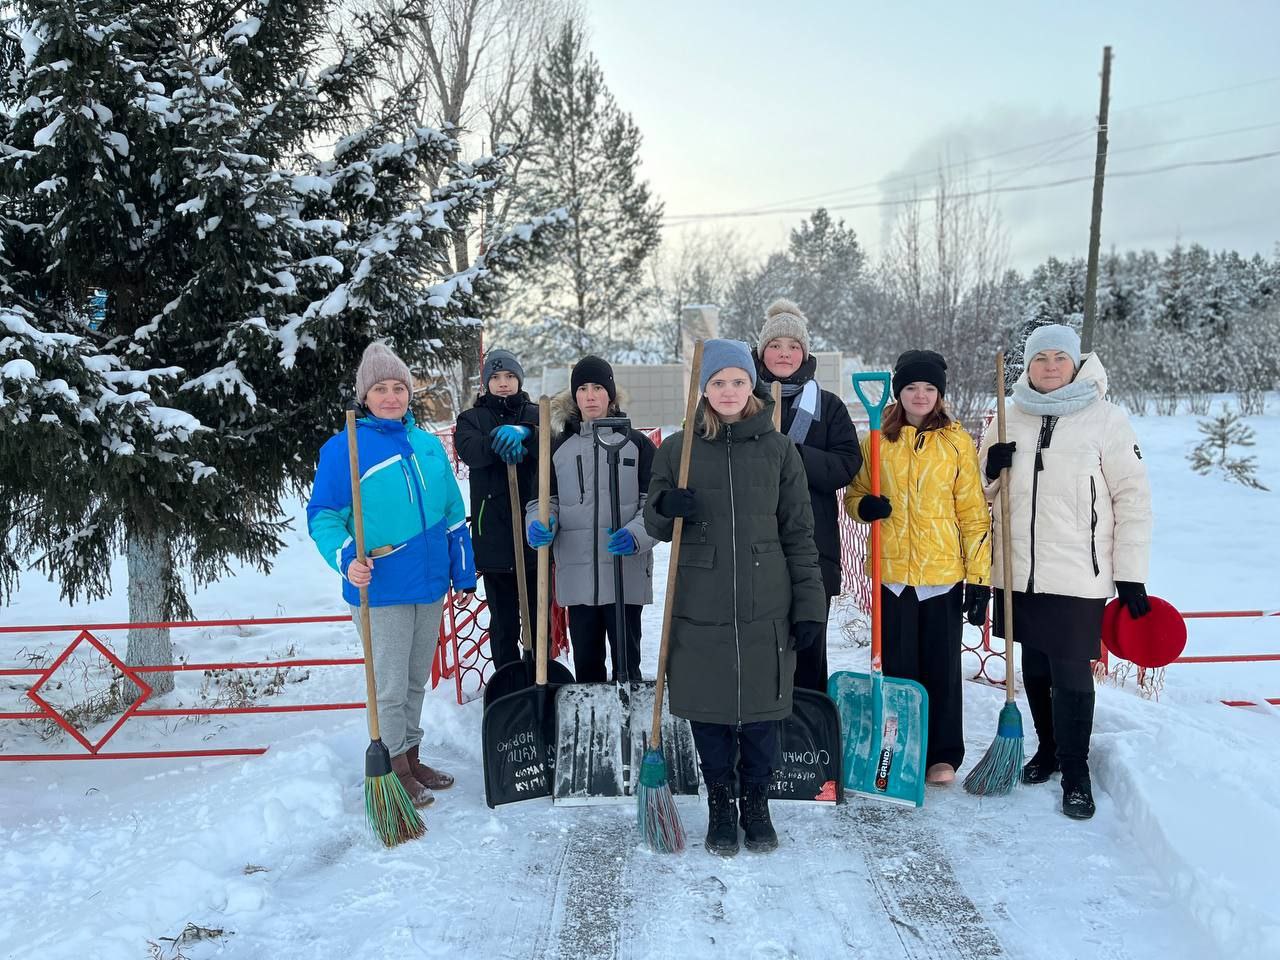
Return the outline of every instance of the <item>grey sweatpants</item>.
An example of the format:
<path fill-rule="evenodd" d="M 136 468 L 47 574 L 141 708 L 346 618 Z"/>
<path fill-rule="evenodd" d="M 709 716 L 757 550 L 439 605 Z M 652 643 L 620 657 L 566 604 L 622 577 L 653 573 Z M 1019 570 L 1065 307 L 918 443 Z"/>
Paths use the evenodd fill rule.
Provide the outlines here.
<path fill-rule="evenodd" d="M 402 604 L 370 608 L 371 644 L 377 692 L 377 707 L 381 738 L 393 758 L 420 744 L 424 733 L 420 724 L 426 685 L 439 636 L 444 598 L 432 604 Z M 358 638 L 360 634 L 360 611 L 358 606 L 351 606 L 352 614 Z"/>

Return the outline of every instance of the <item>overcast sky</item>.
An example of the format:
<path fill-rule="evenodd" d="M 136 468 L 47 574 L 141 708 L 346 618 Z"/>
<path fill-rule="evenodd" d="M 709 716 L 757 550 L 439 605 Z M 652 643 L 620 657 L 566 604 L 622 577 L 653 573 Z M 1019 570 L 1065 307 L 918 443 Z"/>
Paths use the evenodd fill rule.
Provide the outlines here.
<path fill-rule="evenodd" d="M 1144 3 L 920 2 L 913 4 L 736 0 L 589 0 L 586 11 L 591 46 L 621 107 L 632 114 L 645 136 L 642 171 L 672 217 L 781 206 L 806 210 L 823 204 L 854 227 L 869 250 L 878 251 L 890 207 L 841 208 L 842 204 L 876 204 L 914 183 L 927 192 L 939 162 L 978 161 L 950 170 L 965 189 L 1034 185 L 1063 178 L 1092 176 L 1102 46 L 1113 45 L 1111 143 L 1103 222 L 1103 247 L 1166 249 L 1177 240 L 1270 255 L 1280 237 L 1280 158 L 1122 178 L 1120 173 L 1167 165 L 1280 151 L 1280 3 L 1273 0 Z M 1026 267 L 1047 257 L 1085 254 L 1091 185 L 1086 183 L 999 195 L 1013 265 Z M 704 227 L 732 227 L 759 253 L 780 247 L 804 213 L 782 213 L 761 217 L 706 221 Z"/>

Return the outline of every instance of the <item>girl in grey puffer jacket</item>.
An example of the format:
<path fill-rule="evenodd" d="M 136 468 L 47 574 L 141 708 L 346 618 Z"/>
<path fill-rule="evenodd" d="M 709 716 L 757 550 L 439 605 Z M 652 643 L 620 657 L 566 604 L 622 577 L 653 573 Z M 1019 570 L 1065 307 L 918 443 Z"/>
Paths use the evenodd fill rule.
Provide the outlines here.
<path fill-rule="evenodd" d="M 610 641 L 614 678 L 619 673 L 618 640 L 616 635 L 613 564 L 616 557 L 622 557 L 627 679 L 640 681 L 641 608 L 652 601 L 652 548 L 655 542 L 644 529 L 643 512 L 655 448 L 648 437 L 632 428 L 620 452 L 620 512 L 623 523 L 616 531 L 612 529 L 607 454 L 596 444 L 591 422 L 604 417 L 621 417 L 612 368 L 602 358 L 587 356 L 572 369 L 570 392 L 558 396 L 553 403 L 552 493 L 549 528 L 538 522 L 536 500 L 526 505 L 527 538 L 531 547 L 553 543 L 556 602 L 567 609 L 577 682 L 606 682 L 605 639 Z"/>

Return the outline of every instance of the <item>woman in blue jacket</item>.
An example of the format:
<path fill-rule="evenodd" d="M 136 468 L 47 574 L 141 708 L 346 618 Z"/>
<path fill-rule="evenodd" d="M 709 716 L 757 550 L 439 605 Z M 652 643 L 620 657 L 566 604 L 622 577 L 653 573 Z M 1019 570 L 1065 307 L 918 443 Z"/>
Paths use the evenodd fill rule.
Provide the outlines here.
<path fill-rule="evenodd" d="M 366 561 L 356 562 L 347 433 L 345 429 L 323 445 L 307 514 L 310 535 L 324 558 L 343 578 L 343 595 L 359 624 L 359 589 L 367 586 L 371 618 L 371 640 L 382 738 L 392 758 L 392 767 L 417 807 L 433 802 L 432 790 L 451 787 L 454 777 L 419 762 L 419 746 L 423 736 L 420 720 L 426 684 L 439 634 L 443 603 L 449 588 L 473 592 L 477 574 L 460 490 L 444 448 L 435 436 L 417 427 L 408 408 L 413 382 L 407 365 L 383 343 L 373 343 L 365 350 L 356 376 L 356 395 L 367 413 L 356 421 Z"/>

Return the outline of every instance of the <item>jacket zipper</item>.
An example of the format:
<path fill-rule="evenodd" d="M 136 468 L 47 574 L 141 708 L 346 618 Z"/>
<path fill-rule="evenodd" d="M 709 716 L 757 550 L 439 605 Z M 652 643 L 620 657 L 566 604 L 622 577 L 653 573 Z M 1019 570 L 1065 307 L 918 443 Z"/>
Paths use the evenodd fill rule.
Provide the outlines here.
<path fill-rule="evenodd" d="M 732 449 L 732 426 L 725 424 L 730 504 L 730 516 L 732 555 L 732 567 L 733 623 L 737 672 L 737 706 L 738 726 L 741 730 L 742 720 L 742 673 L 740 643 L 738 621 L 739 617 L 738 604 L 737 577 L 736 520 L 736 507 L 733 480 Z"/>
<path fill-rule="evenodd" d="M 478 513 L 476 525 L 476 533 L 478 539 L 483 536 L 482 526 L 483 516 L 487 502 L 487 498 L 481 501 L 480 509 Z"/>
<path fill-rule="evenodd" d="M 424 504 L 422 498 L 417 498 L 417 503 L 421 526 L 421 530 L 425 534 L 427 527 L 427 523 Z M 409 456 L 412 460 L 413 454 L 413 449 L 410 441 L 406 435 L 404 442 L 409 451 Z M 410 479 L 408 468 L 404 466 L 407 483 Z M 415 502 L 411 491 L 410 496 L 411 502 Z M 403 465 L 403 453 L 402 455 L 402 467 Z M 425 495 L 425 484 L 423 491 Z"/>
<path fill-rule="evenodd" d="M 593 505 L 592 546 L 593 596 L 593 605 L 600 605 L 599 538 L 599 516 L 600 506 L 599 485 L 600 475 L 598 455 L 598 450 L 592 437 L 593 463 Z M 585 503 L 585 488 L 582 459 L 579 455 L 577 459 L 580 488 Z"/>
<path fill-rule="evenodd" d="M 402 457 L 401 462 L 402 471 L 406 484 L 407 493 L 411 504 L 416 503 L 412 487 L 412 479 L 409 470 Z"/>
<path fill-rule="evenodd" d="M 1041 428 L 1038 434 L 1033 467 L 1032 498 L 1030 525 L 1030 551 L 1027 593 L 1034 593 L 1034 579 L 1036 552 L 1036 525 L 1038 502 L 1038 475 L 1043 469 L 1042 450 L 1047 448 L 1051 441 L 1051 434 L 1057 418 L 1050 416 L 1043 416 Z"/>
<path fill-rule="evenodd" d="M 585 503 L 585 483 L 582 459 L 581 454 L 576 457 L 577 474 L 580 492 L 580 504 Z"/>
<path fill-rule="evenodd" d="M 1098 517 L 1096 510 L 1096 505 L 1097 495 L 1095 478 L 1091 474 L 1090 478 L 1091 500 L 1091 535 L 1090 539 L 1091 555 L 1095 578 L 1100 574 L 1100 568 L 1098 562 L 1096 548 L 1096 532 Z"/>

